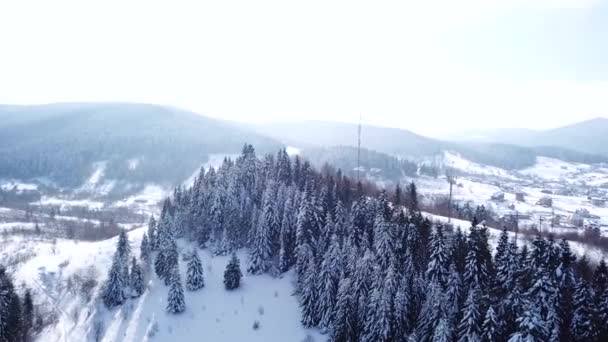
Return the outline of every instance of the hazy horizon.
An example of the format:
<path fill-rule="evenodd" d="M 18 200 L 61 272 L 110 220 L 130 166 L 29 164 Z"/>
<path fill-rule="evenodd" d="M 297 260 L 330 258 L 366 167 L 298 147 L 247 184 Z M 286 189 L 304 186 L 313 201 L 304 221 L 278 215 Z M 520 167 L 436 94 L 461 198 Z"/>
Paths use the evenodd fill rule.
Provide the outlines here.
<path fill-rule="evenodd" d="M 105 1 L 92 4 L 66 0 L 32 5 L 28 1 L 0 4 L 0 40 L 3 44 L 3 57 L 0 66 L 0 104 L 32 104 L 59 102 L 139 102 L 169 105 L 217 118 L 248 123 L 311 120 L 358 123 L 360 113 L 365 124 L 407 129 L 420 134 L 437 137 L 445 133 L 477 129 L 506 128 L 549 129 L 608 115 L 608 51 L 602 42 L 608 31 L 608 3 L 592 0 L 484 0 L 410 2 L 388 1 L 373 4 L 345 1 L 312 1 L 296 5 L 277 1 L 222 3 L 187 1 L 169 5 L 140 1 Z"/>

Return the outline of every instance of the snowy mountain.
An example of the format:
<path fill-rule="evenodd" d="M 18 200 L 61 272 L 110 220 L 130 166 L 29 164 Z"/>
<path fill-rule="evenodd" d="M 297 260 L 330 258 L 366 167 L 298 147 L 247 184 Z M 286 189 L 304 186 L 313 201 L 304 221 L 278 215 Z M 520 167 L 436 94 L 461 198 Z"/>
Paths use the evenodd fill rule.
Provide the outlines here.
<path fill-rule="evenodd" d="M 194 113 L 166 106 L 128 103 L 67 103 L 29 106 L 0 106 L 0 174 L 0 178 L 23 180 L 43 179 L 72 190 L 84 185 L 100 187 L 105 184 L 117 196 L 138 191 L 147 183 L 173 186 L 185 180 L 208 159 L 210 154 L 239 153 L 245 142 L 255 143 L 260 151 L 276 150 L 280 145 L 277 141 L 240 128 L 229 122 L 213 119 Z M 114 180 L 119 184 L 110 184 Z"/>
<path fill-rule="evenodd" d="M 455 152 L 477 163 L 508 169 L 521 169 L 532 166 L 538 156 L 544 156 L 564 159 L 567 161 L 593 163 L 608 161 L 605 156 L 600 156 L 589 151 L 574 151 L 557 145 L 546 147 L 525 147 L 493 140 L 479 141 L 468 139 L 458 142 L 430 138 L 419 135 L 404 129 L 366 125 L 362 125 L 362 147 L 401 158 L 412 158 L 417 159 L 437 155 L 441 155 L 445 152 Z M 266 124 L 251 127 L 258 132 L 272 137 L 287 144 L 309 148 L 344 146 L 356 147 L 358 142 L 357 137 L 358 128 L 357 124 L 315 121 L 305 121 L 301 122 Z"/>
<path fill-rule="evenodd" d="M 608 155 L 608 151 L 605 147 L 608 143 L 608 118 L 600 117 L 593 119 L 553 129 L 539 131 L 527 129 L 499 129 L 475 130 L 453 135 L 449 138 L 456 140 L 465 141 L 492 142 L 534 147 L 559 147 L 586 153 L 593 154 Z"/>

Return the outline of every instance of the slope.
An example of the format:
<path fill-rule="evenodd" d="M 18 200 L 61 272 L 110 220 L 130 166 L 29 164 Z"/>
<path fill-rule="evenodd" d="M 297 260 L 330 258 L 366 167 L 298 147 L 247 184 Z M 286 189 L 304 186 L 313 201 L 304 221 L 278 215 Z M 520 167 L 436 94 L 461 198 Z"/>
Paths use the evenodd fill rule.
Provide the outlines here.
<path fill-rule="evenodd" d="M 417 158 L 436 155 L 441 155 L 446 151 L 455 152 L 472 161 L 482 164 L 508 169 L 520 169 L 534 165 L 537 156 L 542 156 L 562 158 L 568 161 L 591 163 L 606 161 L 606 158 L 557 147 L 546 148 L 526 147 L 503 143 L 483 142 L 457 142 L 428 138 L 403 129 L 362 125 L 362 146 L 368 149 L 402 158 Z M 289 122 L 254 126 L 253 129 L 288 144 L 306 148 L 338 146 L 357 146 L 357 134 L 358 128 L 357 124 L 317 121 L 306 121 L 302 122 Z M 330 164 L 335 162 L 329 159 Z"/>
<path fill-rule="evenodd" d="M 53 244 L 49 241 L 35 242 L 26 240 L 14 241 L 8 246 L 9 250 L 30 250 L 35 256 L 25 261 L 14 275 L 17 284 L 25 283 L 34 290 L 36 297 L 58 313 L 57 324 L 49 327 L 39 335 L 38 341 L 95 341 L 95 329 L 100 328 L 99 340 L 132 342 L 149 341 L 200 341 L 202 337 L 210 341 L 283 341 L 286 336 L 291 341 L 303 341 L 309 336 L 318 341 L 322 340 L 318 331 L 303 329 L 300 323 L 300 311 L 296 297 L 292 296 L 293 289 L 291 272 L 279 279 L 267 275 L 257 276 L 244 275 L 241 288 L 232 292 L 226 291 L 223 286 L 223 274 L 228 257 L 214 257 L 205 251 L 199 251 L 204 267 L 205 287 L 197 292 L 186 292 L 186 311 L 180 315 L 170 315 L 165 312 L 168 287 L 151 272 L 148 288 L 142 297 L 130 300 L 120 308 L 109 311 L 92 300 L 87 302 L 76 285 L 83 274 L 95 274 L 99 284 L 105 280 L 110 266 L 117 239 L 112 239 L 93 243 L 58 240 Z M 137 255 L 144 228 L 129 232 L 133 249 Z M 180 251 L 190 250 L 190 245 L 180 244 Z M 183 280 L 186 273 L 184 262 L 180 262 Z M 240 255 L 243 269 L 246 261 L 246 255 Z M 253 323 L 259 321 L 259 329 L 253 330 Z"/>
<path fill-rule="evenodd" d="M 187 111 L 158 105 L 121 103 L 69 103 L 29 106 L 0 106 L 0 169 L 0 178 L 32 179 L 44 176 L 64 187 L 75 187 L 83 183 L 96 169 L 95 163 L 105 162 L 105 177 L 137 183 L 155 183 L 172 185 L 184 180 L 213 153 L 238 153 L 245 142 L 254 143 L 262 151 L 274 150 L 281 145 L 274 140 L 240 128 L 231 123 L 209 118 Z"/>
<path fill-rule="evenodd" d="M 608 156 L 608 149 L 606 149 L 608 142 L 608 118 L 600 117 L 593 119 L 553 129 L 546 130 L 510 129 L 498 129 L 476 130 L 455 134 L 449 137 L 452 140 L 461 141 L 490 142 L 510 144 L 533 147 L 554 148 L 563 148 L 589 154 L 596 154 Z"/>

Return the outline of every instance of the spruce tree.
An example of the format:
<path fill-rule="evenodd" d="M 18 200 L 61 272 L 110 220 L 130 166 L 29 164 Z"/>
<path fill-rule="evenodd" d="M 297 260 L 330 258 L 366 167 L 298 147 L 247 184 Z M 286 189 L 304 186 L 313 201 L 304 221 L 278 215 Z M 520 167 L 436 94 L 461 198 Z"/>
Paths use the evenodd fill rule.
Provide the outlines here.
<path fill-rule="evenodd" d="M 573 316 L 570 327 L 571 336 L 576 342 L 590 341 L 594 335 L 592 303 L 593 299 L 589 287 L 585 281 L 581 279 L 578 282 L 576 286 L 573 300 L 574 310 Z"/>
<path fill-rule="evenodd" d="M 134 298 L 140 297 L 143 293 L 145 289 L 144 277 L 142 269 L 137 260 L 133 256 L 132 262 L 130 282 L 131 286 L 131 296 Z"/>
<path fill-rule="evenodd" d="M 6 272 L 4 267 L 0 266 L 0 341 L 18 341 L 23 337 L 22 321 L 23 323 L 21 301 L 15 291 L 11 277 Z"/>
<path fill-rule="evenodd" d="M 151 251 L 155 251 L 158 250 L 157 231 L 157 223 L 153 215 L 150 219 L 148 226 L 147 237 Z"/>
<path fill-rule="evenodd" d="M 507 341 L 512 342 L 543 342 L 548 341 L 547 338 L 548 331 L 543 323 L 539 310 L 533 306 L 528 306 L 528 307 L 517 320 L 518 326 L 518 331 Z"/>
<path fill-rule="evenodd" d="M 184 292 L 179 271 L 179 267 L 178 265 L 173 268 L 170 278 L 171 279 L 167 302 L 166 311 L 171 314 L 178 314 L 184 312 L 186 307 L 185 301 Z"/>
<path fill-rule="evenodd" d="M 482 327 L 482 340 L 488 342 L 495 342 L 500 341 L 501 331 L 501 325 L 496 312 L 492 306 L 490 306 L 487 311 L 485 317 Z"/>
<path fill-rule="evenodd" d="M 429 283 L 436 283 L 443 287 L 445 286 L 447 281 L 449 264 L 443 234 L 443 227 L 437 224 L 431 238 L 430 251 L 430 260 L 426 272 L 426 278 Z"/>
<path fill-rule="evenodd" d="M 144 234 L 141 242 L 140 249 L 140 256 L 142 260 L 147 265 L 151 264 L 150 263 L 151 252 L 148 237 L 146 234 Z"/>
<path fill-rule="evenodd" d="M 125 295 L 126 280 L 123 273 L 124 267 L 122 264 L 123 260 L 118 251 L 114 256 L 113 262 L 110 269 L 108 279 L 107 279 L 103 289 L 102 296 L 103 301 L 107 308 L 111 308 L 123 304 L 126 298 Z"/>
<path fill-rule="evenodd" d="M 341 266 L 339 265 L 340 255 L 340 248 L 338 238 L 336 234 L 333 234 L 330 240 L 330 245 L 322 261 L 317 290 L 320 296 L 318 303 L 319 305 L 318 311 L 321 319 L 319 324 L 321 328 L 329 329 L 333 320 L 334 309 L 336 303 L 341 271 Z"/>
<path fill-rule="evenodd" d="M 193 249 L 191 253 L 188 261 L 187 270 L 187 275 L 186 286 L 187 290 L 192 291 L 196 291 L 204 287 L 204 282 L 203 267 L 200 258 L 196 249 Z"/>
<path fill-rule="evenodd" d="M 27 288 L 24 295 L 23 304 L 23 336 L 23 341 L 28 342 L 32 341 L 33 330 L 34 326 L 34 316 L 35 314 L 34 309 L 33 298 L 31 292 L 29 288 Z"/>
<path fill-rule="evenodd" d="M 318 305 L 319 295 L 316 287 L 317 277 L 317 273 L 316 264 L 314 258 L 309 258 L 308 264 L 302 285 L 300 296 L 300 305 L 302 309 L 302 314 L 301 323 L 306 328 L 311 328 L 317 326 L 320 320 L 318 309 Z"/>
<path fill-rule="evenodd" d="M 331 342 L 355 341 L 354 336 L 354 307 L 356 304 L 353 297 L 352 283 L 350 278 L 343 278 L 340 282 L 337 297 L 337 301 L 333 316 L 330 332 L 330 338 Z"/>
<path fill-rule="evenodd" d="M 480 310 L 481 295 L 480 290 L 477 286 L 472 286 L 469 292 L 463 312 L 463 316 L 459 328 L 459 335 L 458 342 L 481 342 L 481 334 L 482 316 Z"/>
<path fill-rule="evenodd" d="M 240 283 L 242 275 L 240 268 L 240 262 L 236 255 L 237 254 L 233 254 L 228 264 L 224 273 L 224 285 L 227 290 L 234 290 L 240 287 Z"/>
<path fill-rule="evenodd" d="M 442 317 L 439 321 L 436 328 L 435 327 L 434 333 L 431 340 L 433 342 L 449 342 L 453 341 L 452 333 L 450 324 L 448 318 Z"/>

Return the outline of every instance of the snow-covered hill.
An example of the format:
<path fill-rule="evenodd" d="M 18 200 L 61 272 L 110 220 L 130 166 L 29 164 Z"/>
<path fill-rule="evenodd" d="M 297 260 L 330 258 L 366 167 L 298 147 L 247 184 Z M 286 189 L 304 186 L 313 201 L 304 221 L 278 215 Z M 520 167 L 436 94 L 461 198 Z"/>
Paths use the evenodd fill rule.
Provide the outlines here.
<path fill-rule="evenodd" d="M 317 331 L 304 329 L 300 323 L 300 310 L 296 299 L 293 295 L 292 274 L 288 273 L 282 278 L 274 278 L 268 275 L 256 276 L 243 275 L 241 288 L 231 292 L 225 291 L 223 283 L 223 273 L 229 257 L 215 257 L 206 251 L 199 251 L 204 266 L 205 288 L 196 292 L 185 292 L 187 310 L 179 315 L 170 315 L 165 312 L 168 289 L 151 271 L 148 277 L 148 288 L 142 297 L 130 300 L 120 308 L 109 311 L 92 299 L 87 304 L 75 284 L 79 278 L 93 273 L 100 284 L 106 277 L 115 248 L 116 238 L 96 243 L 77 242 L 66 240 L 57 240 L 54 244 L 50 242 L 37 242 L 16 238 L 3 245 L 4 253 L 15 253 L 30 257 L 20 265 L 15 274 L 17 284 L 25 283 L 29 287 L 33 288 L 37 298 L 56 308 L 59 315 L 57 324 L 46 329 L 40 336 L 39 341 L 47 342 L 68 341 L 94 341 L 96 328 L 102 328 L 101 341 L 122 341 L 129 342 L 152 341 L 200 341 L 204 335 L 206 341 L 287 341 L 322 341 L 326 339 Z M 144 228 L 129 232 L 129 237 L 135 254 L 137 254 Z M 247 260 L 244 253 L 239 253 L 243 271 Z M 193 247 L 182 243 L 179 248 L 182 253 Z M 182 280 L 185 276 L 185 262 L 180 261 Z M 258 329 L 253 328 L 255 321 L 259 325 Z"/>

